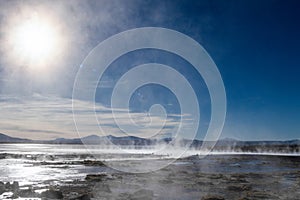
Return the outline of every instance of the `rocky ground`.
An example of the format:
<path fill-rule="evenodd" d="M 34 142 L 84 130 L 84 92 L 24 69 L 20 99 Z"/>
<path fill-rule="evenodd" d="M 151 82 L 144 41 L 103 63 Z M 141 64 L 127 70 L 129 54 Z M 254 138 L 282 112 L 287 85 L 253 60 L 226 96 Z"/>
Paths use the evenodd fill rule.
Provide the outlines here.
<path fill-rule="evenodd" d="M 122 200 L 129 199 L 136 200 L 141 199 L 145 200 L 150 199 L 184 199 L 221 200 L 226 199 L 230 200 L 265 199 L 300 199 L 300 158 L 296 157 L 260 156 L 256 157 L 252 156 L 209 156 L 201 160 L 195 157 L 181 159 L 165 168 L 151 173 L 140 173 L 138 174 L 115 171 L 91 174 L 87 174 L 84 180 L 76 180 L 55 184 L 49 184 L 45 183 L 43 187 L 33 189 L 30 185 L 26 187 L 19 187 L 19 182 L 6 183 L 0 182 L 0 194 L 7 194 L 12 198 L 24 197 L 47 199 L 71 199 L 75 200 L 102 199 L 117 199 Z M 85 161 L 81 164 L 90 165 L 103 165 L 98 161 Z M 44 162 L 40 163 L 44 165 L 48 164 Z"/>

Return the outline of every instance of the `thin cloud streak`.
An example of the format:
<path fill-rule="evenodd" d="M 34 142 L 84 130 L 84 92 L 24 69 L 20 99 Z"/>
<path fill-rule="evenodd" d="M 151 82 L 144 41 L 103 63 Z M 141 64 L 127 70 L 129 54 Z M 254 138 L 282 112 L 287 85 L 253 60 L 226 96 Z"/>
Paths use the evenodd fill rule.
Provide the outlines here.
<path fill-rule="evenodd" d="M 81 102 L 81 109 L 75 113 L 80 115 L 80 119 L 85 119 L 82 121 L 76 121 L 76 123 L 84 127 L 84 132 L 80 132 L 80 135 L 77 134 L 73 120 L 72 103 L 72 99 L 42 96 L 37 94 L 29 98 L 28 97 L 18 98 L 10 96 L 0 96 L 0 113 L 1 111 L 0 122 L 1 132 L 15 137 L 23 137 L 33 139 L 52 139 L 60 137 L 71 138 L 81 137 L 93 134 L 101 135 L 100 132 L 96 133 L 94 131 L 98 126 L 98 124 L 94 124 L 89 121 L 90 117 L 95 117 L 94 113 L 86 109 L 91 107 L 91 103 L 87 102 Z M 119 129 L 115 123 L 111 113 L 111 109 L 98 104 L 96 107 L 98 120 L 101 121 L 101 127 L 107 135 L 124 136 L 124 133 Z M 132 133 L 144 137 L 160 128 L 161 121 L 165 120 L 159 116 L 152 116 L 152 121 L 151 126 L 147 126 L 149 122 L 145 117 L 145 113 L 131 113 L 136 123 L 143 127 L 145 127 L 141 133 Z M 166 119 L 166 125 L 162 130 L 162 134 L 171 132 L 174 127 L 178 126 L 180 117 L 180 115 L 174 115 Z M 131 126 L 131 122 L 128 118 L 128 110 L 124 109 L 115 109 L 114 112 L 119 121 L 124 125 Z"/>

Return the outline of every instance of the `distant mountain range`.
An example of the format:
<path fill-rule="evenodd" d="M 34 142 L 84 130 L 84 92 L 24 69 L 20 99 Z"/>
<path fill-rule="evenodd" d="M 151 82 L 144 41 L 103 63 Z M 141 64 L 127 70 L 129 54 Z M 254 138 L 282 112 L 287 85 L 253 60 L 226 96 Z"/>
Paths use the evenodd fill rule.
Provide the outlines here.
<path fill-rule="evenodd" d="M 32 140 L 19 138 L 11 137 L 7 135 L 0 133 L 0 143 L 28 143 L 32 142 Z"/>
<path fill-rule="evenodd" d="M 29 143 L 52 144 L 105 144 L 109 144 L 111 142 L 117 145 L 121 145 L 146 146 L 160 144 L 164 143 L 164 144 L 172 142 L 172 138 L 156 139 L 148 139 L 131 136 L 120 137 L 116 137 L 111 135 L 102 137 L 95 135 L 91 135 L 86 137 L 80 138 L 69 139 L 63 138 L 59 138 L 52 140 L 33 140 L 21 138 L 11 137 L 7 135 L 0 133 L 0 143 Z M 217 151 L 239 151 L 243 152 L 247 151 L 252 152 L 269 151 L 284 152 L 293 152 L 297 153 L 300 152 L 300 140 L 274 141 L 242 141 L 229 138 L 225 138 L 218 141 L 216 144 L 214 149 Z M 188 141 L 190 140 L 182 140 L 180 144 L 184 144 L 191 143 L 192 148 L 200 148 L 203 142 L 199 140 Z"/>
<path fill-rule="evenodd" d="M 109 140 L 114 143 L 121 145 L 150 145 L 155 144 L 159 141 L 158 140 L 152 139 L 146 139 L 132 136 L 120 137 L 116 137 L 111 135 L 102 137 L 95 135 L 91 135 L 81 138 L 75 138 L 71 139 L 63 138 L 57 138 L 53 140 L 33 140 L 21 138 L 11 137 L 2 133 L 0 133 L 0 143 L 32 143 L 53 144 L 84 144 L 82 143 L 89 144 L 105 144 L 105 143 L 109 144 L 108 140 Z M 161 141 L 168 142 L 168 139 L 164 139 Z"/>

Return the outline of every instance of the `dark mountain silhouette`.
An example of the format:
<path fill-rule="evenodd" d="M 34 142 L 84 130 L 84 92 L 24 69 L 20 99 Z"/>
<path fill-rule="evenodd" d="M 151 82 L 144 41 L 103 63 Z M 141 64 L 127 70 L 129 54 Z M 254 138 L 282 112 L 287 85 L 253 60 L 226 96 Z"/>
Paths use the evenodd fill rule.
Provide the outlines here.
<path fill-rule="evenodd" d="M 9 136 L 4 134 L 0 133 L 0 143 L 27 143 L 32 141 L 28 139 L 27 139 L 12 137 Z"/>

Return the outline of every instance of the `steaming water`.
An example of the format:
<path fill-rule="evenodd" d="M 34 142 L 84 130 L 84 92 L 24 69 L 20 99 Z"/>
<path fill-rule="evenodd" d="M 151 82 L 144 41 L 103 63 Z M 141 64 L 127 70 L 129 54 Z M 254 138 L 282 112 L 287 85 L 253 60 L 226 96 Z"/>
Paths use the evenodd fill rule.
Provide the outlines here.
<path fill-rule="evenodd" d="M 36 185 L 40 186 L 46 183 L 57 184 L 61 182 L 66 182 L 78 179 L 84 179 L 86 175 L 91 173 L 108 172 L 113 170 L 104 166 L 86 166 L 75 162 L 91 159 L 95 159 L 83 145 L 62 145 L 40 144 L 0 144 L 0 167 L 0 181 L 7 182 L 18 181 L 21 186 L 32 185 Z M 153 153 L 153 149 L 128 149 L 124 152 L 113 148 L 109 148 L 105 149 L 99 149 L 97 152 L 103 160 L 119 160 L 123 162 L 127 162 L 135 160 L 156 159 L 168 159 L 172 157 L 172 152 L 162 155 L 158 155 L 157 153 Z M 262 153 L 236 152 L 211 152 L 209 157 L 192 162 L 200 162 L 203 171 L 211 171 L 210 165 L 215 164 L 221 168 L 218 171 L 238 170 L 227 167 L 222 166 L 218 163 L 220 158 L 223 159 L 240 155 L 263 156 L 300 156 L 299 154 L 275 153 L 264 152 Z M 201 152 L 194 150 L 189 150 L 183 155 L 186 156 L 201 154 Z M 191 161 L 178 161 L 172 164 L 175 165 L 188 165 L 192 163 Z M 252 168 L 247 168 L 247 170 L 251 171 L 259 170 L 255 168 L 256 161 L 258 160 L 254 159 L 250 162 L 254 163 Z M 241 165 L 244 163 L 238 163 L 232 162 L 231 167 L 235 165 Z M 48 162 L 44 165 L 40 163 L 47 161 Z M 258 169 L 261 170 L 270 170 L 270 168 L 266 169 Z"/>

